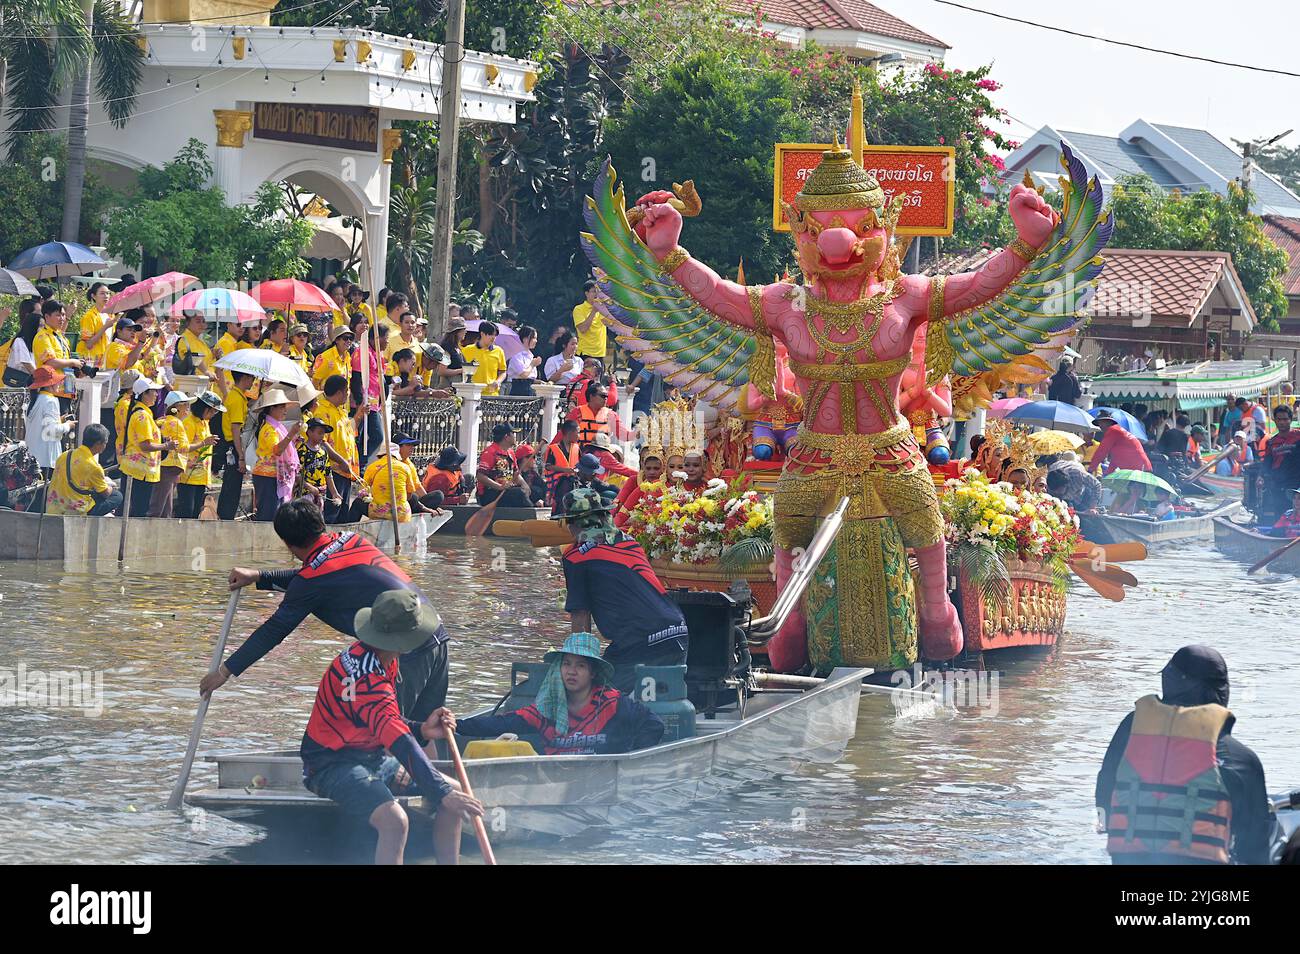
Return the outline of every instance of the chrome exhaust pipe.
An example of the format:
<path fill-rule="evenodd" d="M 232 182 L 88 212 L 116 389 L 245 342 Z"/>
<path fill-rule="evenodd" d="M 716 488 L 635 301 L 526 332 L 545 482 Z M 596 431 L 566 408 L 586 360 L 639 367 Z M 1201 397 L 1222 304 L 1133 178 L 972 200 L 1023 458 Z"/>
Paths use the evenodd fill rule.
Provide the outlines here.
<path fill-rule="evenodd" d="M 750 644 L 762 645 L 772 638 L 781 628 L 801 598 L 817 567 L 834 542 L 840 531 L 851 499 L 847 496 L 842 498 L 835 511 L 825 518 L 807 549 L 798 559 L 798 566 L 773 606 L 771 613 L 752 622 L 748 637 Z"/>

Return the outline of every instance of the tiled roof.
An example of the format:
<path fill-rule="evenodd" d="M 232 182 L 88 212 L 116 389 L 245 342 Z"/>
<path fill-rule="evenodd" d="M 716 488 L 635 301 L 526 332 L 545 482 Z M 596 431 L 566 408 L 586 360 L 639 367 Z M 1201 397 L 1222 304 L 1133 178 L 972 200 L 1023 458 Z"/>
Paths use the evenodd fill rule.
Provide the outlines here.
<path fill-rule="evenodd" d="M 1240 178 L 1242 171 L 1242 157 L 1238 152 L 1205 130 L 1152 123 L 1152 125 L 1228 180 Z M 1300 201 L 1285 188 L 1269 177 L 1258 172 L 1253 177 L 1253 190 L 1266 212 L 1270 209 L 1294 209 L 1300 206 Z"/>
<path fill-rule="evenodd" d="M 749 15 L 756 9 L 767 22 L 810 29 L 848 30 L 867 33 L 948 49 L 945 43 L 865 0 L 752 0 L 732 0 L 732 7 Z"/>
<path fill-rule="evenodd" d="M 1179 319 L 1191 324 L 1224 274 L 1225 269 L 1231 271 L 1233 280 L 1237 280 L 1228 253 L 1209 251 L 1185 251 L 1104 249 L 1105 266 L 1098 282 L 1096 294 L 1088 311 L 1095 317 L 1127 317 L 1144 313 L 1153 317 Z"/>
<path fill-rule="evenodd" d="M 1300 296 L 1300 219 L 1277 216 L 1265 216 L 1263 220 L 1263 229 L 1266 235 L 1288 255 L 1289 267 L 1282 280 L 1288 296 Z"/>

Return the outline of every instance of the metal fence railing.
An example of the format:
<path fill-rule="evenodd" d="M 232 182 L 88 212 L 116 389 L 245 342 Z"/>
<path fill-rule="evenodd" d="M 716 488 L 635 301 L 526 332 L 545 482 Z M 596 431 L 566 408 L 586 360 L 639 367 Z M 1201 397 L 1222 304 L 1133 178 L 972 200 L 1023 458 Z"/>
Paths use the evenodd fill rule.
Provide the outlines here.
<path fill-rule="evenodd" d="M 30 390 L 20 388 L 0 388 L 0 436 L 14 440 L 23 440 L 25 436 L 25 417 Z M 65 449 L 76 445 L 76 435 L 74 430 L 64 440 Z M 69 414 L 77 415 L 79 406 L 80 394 L 72 399 Z"/>
<path fill-rule="evenodd" d="M 509 423 L 514 429 L 517 442 L 536 445 L 539 441 L 543 401 L 540 397 L 491 396 L 480 399 L 480 417 L 477 442 L 472 454 L 474 460 L 492 440 L 491 432 L 498 423 Z M 462 448 L 463 452 L 470 453 L 468 449 Z"/>
<path fill-rule="evenodd" d="M 411 459 L 422 473 L 427 463 L 435 459 L 444 446 L 457 446 L 460 415 L 459 403 L 453 399 L 395 398 L 392 403 L 392 426 L 394 432 L 404 432 L 418 441 Z"/>

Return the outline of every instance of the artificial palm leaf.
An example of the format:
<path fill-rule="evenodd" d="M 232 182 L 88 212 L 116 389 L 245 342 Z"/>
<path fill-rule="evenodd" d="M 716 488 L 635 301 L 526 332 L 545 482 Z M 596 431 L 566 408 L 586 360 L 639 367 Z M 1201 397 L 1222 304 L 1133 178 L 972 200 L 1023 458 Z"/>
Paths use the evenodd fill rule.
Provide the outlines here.
<path fill-rule="evenodd" d="M 770 540 L 756 537 L 746 537 L 724 548 L 720 555 L 719 562 L 721 569 L 726 572 L 743 572 L 757 565 L 770 563 L 774 553 L 773 545 Z"/>
<path fill-rule="evenodd" d="M 982 601 L 988 606 L 1001 608 L 1009 605 L 1012 583 L 1004 561 L 991 545 L 965 542 L 949 548 L 950 561 L 954 564 L 958 577 L 976 588 Z"/>

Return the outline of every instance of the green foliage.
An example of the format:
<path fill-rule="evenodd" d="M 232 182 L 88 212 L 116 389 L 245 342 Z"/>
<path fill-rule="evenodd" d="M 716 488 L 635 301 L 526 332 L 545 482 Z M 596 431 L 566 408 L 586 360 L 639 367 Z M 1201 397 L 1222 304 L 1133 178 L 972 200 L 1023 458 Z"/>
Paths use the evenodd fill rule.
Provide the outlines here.
<path fill-rule="evenodd" d="M 27 133 L 20 138 L 11 151 L 8 162 L 0 164 L 0 193 L 4 198 L 4 215 L 0 217 L 0 262 L 6 262 L 23 249 L 57 239 L 62 224 L 63 174 L 66 168 L 66 142 L 65 137 L 51 133 Z M 105 209 L 113 198 L 112 192 L 93 175 L 87 174 L 81 212 L 81 235 L 87 236 L 97 232 Z"/>
<path fill-rule="evenodd" d="M 466 24 L 465 41 L 468 49 L 488 53 L 500 53 L 519 58 L 535 58 L 541 49 L 548 21 L 561 7 L 561 0 L 469 0 L 466 4 Z M 377 17 L 373 28 L 378 32 L 442 43 L 446 33 L 446 4 L 440 0 L 389 0 L 390 12 Z M 272 24 L 287 26 L 314 26 L 326 22 L 331 26 L 367 26 L 371 20 L 363 5 L 345 0 L 328 0 L 299 9 L 272 12 Z M 341 17 L 335 15 L 346 9 Z"/>
<path fill-rule="evenodd" d="M 1118 248 L 1217 251 L 1228 252 L 1259 320 L 1267 328 L 1277 330 L 1277 319 L 1287 313 L 1287 300 L 1281 279 L 1288 267 L 1287 255 L 1263 233 L 1261 219 L 1249 211 L 1253 197 L 1229 181 L 1227 197 L 1204 189 L 1190 194 L 1163 191 L 1147 175 L 1123 177 L 1112 190 L 1110 209 L 1115 221 L 1110 246 Z"/>
<path fill-rule="evenodd" d="M 767 280 L 781 273 L 791 261 L 792 242 L 771 230 L 773 143 L 785 141 L 806 141 L 811 131 L 806 120 L 793 111 L 794 84 L 788 75 L 778 72 L 737 72 L 718 54 L 706 51 L 666 70 L 659 88 L 646 93 L 614 123 L 606 142 L 616 168 L 625 179 L 629 205 L 643 192 L 671 187 L 672 182 L 693 179 L 705 207 L 700 217 L 687 223 L 684 241 L 696 257 L 724 273 L 733 273 L 742 255 L 748 272 L 756 279 Z"/>
<path fill-rule="evenodd" d="M 1278 143 L 1258 150 L 1254 158 L 1259 166 L 1280 180 L 1285 186 L 1293 191 L 1300 192 L 1300 146 L 1289 148 Z M 1242 141 L 1233 139 L 1239 150 L 1246 144 Z"/>
<path fill-rule="evenodd" d="M 259 280 L 284 277 L 299 277 L 307 272 L 307 264 L 299 255 L 310 241 L 314 230 L 310 223 L 287 213 L 285 195 L 277 183 L 263 183 L 250 205 L 227 206 L 222 190 L 203 186 L 212 169 L 204 145 L 191 139 L 170 163 L 141 172 L 139 199 L 112 215 L 108 228 L 108 250 L 127 264 L 140 268 L 143 255 L 160 260 L 159 272 L 169 268 L 191 273 L 206 283 Z"/>

